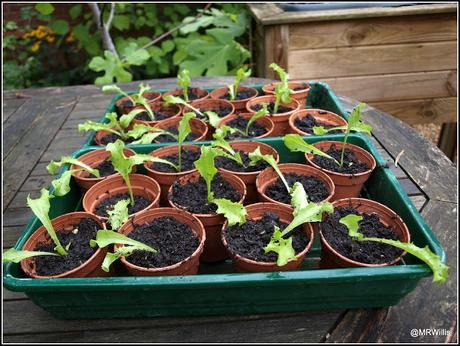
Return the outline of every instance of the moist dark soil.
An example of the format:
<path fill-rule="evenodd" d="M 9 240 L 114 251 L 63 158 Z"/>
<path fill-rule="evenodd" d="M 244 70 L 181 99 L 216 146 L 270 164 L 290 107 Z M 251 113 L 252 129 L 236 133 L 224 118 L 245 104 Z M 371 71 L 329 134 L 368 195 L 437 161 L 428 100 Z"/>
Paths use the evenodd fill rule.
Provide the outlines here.
<path fill-rule="evenodd" d="M 110 197 L 105 199 L 96 206 L 94 211 L 96 215 L 104 217 L 109 217 L 107 210 L 112 210 L 114 205 L 119 201 L 126 199 L 130 199 L 129 193 L 119 193 L 121 194 L 116 194 Z M 153 202 L 139 195 L 134 195 L 134 199 L 135 203 L 134 206 L 130 203 L 128 206 L 128 214 L 130 215 L 146 208 Z"/>
<path fill-rule="evenodd" d="M 274 226 L 278 226 L 282 230 L 287 227 L 287 224 L 281 222 L 278 215 L 272 212 L 266 212 L 261 220 L 248 220 L 243 226 L 235 226 L 229 227 L 224 230 L 224 234 L 231 251 L 249 259 L 262 262 L 276 262 L 278 255 L 273 252 L 265 253 L 264 248 L 269 243 L 274 231 Z M 289 233 L 285 238 L 293 237 L 292 244 L 296 254 L 305 249 L 309 241 L 308 237 L 300 226 Z"/>
<path fill-rule="evenodd" d="M 304 86 L 299 86 L 292 89 L 294 91 L 298 91 L 307 89 L 310 86 L 306 83 L 304 83 Z"/>
<path fill-rule="evenodd" d="M 370 237 L 383 238 L 395 240 L 400 240 L 399 235 L 393 229 L 386 227 L 380 222 L 377 214 L 368 214 L 360 213 L 350 206 L 338 207 L 334 209 L 334 213 L 326 216 L 325 220 L 319 224 L 320 229 L 327 242 L 338 252 L 342 255 L 355 261 L 371 264 L 378 264 L 390 262 L 401 255 L 403 251 L 397 248 L 384 244 L 367 241 L 356 241 L 348 236 L 348 230 L 346 226 L 339 223 L 340 219 L 350 214 L 362 215 L 363 220 L 359 222 L 359 232 L 366 237 Z"/>
<path fill-rule="evenodd" d="M 161 143 L 172 142 L 177 142 L 176 138 L 170 135 L 165 134 L 158 136 L 155 140 L 155 142 Z M 198 137 L 195 133 L 191 133 L 186 137 L 185 141 L 193 141 Z M 178 131 L 177 127 L 172 126 L 172 127 L 167 128 L 166 131 L 173 133 L 173 134 L 178 135 Z"/>
<path fill-rule="evenodd" d="M 175 109 L 175 107 L 169 107 L 171 108 L 164 107 L 162 107 L 158 109 L 153 111 L 154 115 L 155 121 L 159 121 L 170 118 L 176 114 Z M 135 119 L 145 121 L 152 121 L 150 117 L 149 116 L 147 111 L 145 111 L 140 113 L 135 116 Z"/>
<path fill-rule="evenodd" d="M 73 225 L 70 229 L 79 231 L 67 232 L 63 232 L 63 230 L 56 230 L 57 236 L 62 246 L 65 247 L 70 243 L 67 256 L 38 256 L 34 258 L 37 274 L 43 276 L 51 276 L 63 273 L 73 269 L 79 266 L 89 259 L 95 252 L 97 248 L 92 248 L 89 244 L 90 240 L 96 238 L 96 233 L 101 227 L 93 220 L 88 218 L 84 218 L 77 224 Z M 56 253 L 54 249 L 55 245 L 51 240 L 49 243 L 38 243 L 34 250 Z"/>
<path fill-rule="evenodd" d="M 346 147 L 344 155 L 344 162 L 342 167 L 338 166 L 333 160 L 319 155 L 314 155 L 313 162 L 323 168 L 328 170 L 340 173 L 349 174 L 354 174 L 361 173 L 367 171 L 370 167 L 364 162 L 360 162 L 356 157 L 354 152 Z M 341 148 L 338 148 L 333 145 L 325 152 L 329 155 L 333 157 L 340 162 L 341 152 Z"/>
<path fill-rule="evenodd" d="M 110 160 L 108 159 L 107 159 L 102 162 L 96 167 L 93 168 L 100 170 L 99 171 L 100 177 L 104 177 L 109 176 L 116 173 L 116 172 Z M 96 176 L 92 174 L 88 173 L 87 172 L 87 176 L 90 178 L 96 178 Z"/>
<path fill-rule="evenodd" d="M 218 207 L 213 203 L 209 203 L 207 199 L 207 190 L 205 181 L 201 176 L 197 182 L 190 182 L 182 185 L 176 180 L 172 185 L 172 192 L 169 197 L 176 205 L 189 212 L 197 214 L 214 214 Z M 223 179 L 220 173 L 217 173 L 213 179 L 211 186 L 211 190 L 214 194 L 214 198 L 225 198 L 237 203 L 242 197 L 238 191 L 234 189 L 232 185 Z"/>
<path fill-rule="evenodd" d="M 135 225 L 133 230 L 127 237 L 141 242 L 153 248 L 159 252 L 155 253 L 146 251 L 136 251 L 131 255 L 126 258 L 132 264 L 146 268 L 160 268 L 172 265 L 180 262 L 192 255 L 199 245 L 199 239 L 189 226 L 178 221 L 174 217 L 162 217 L 141 225 Z"/>
<path fill-rule="evenodd" d="M 114 143 L 117 139 L 121 139 L 119 136 L 113 133 L 111 133 L 106 135 L 101 138 L 101 141 L 103 145 L 106 145 L 110 143 Z M 124 143 L 130 143 L 134 141 L 134 139 L 130 138 L 123 140 Z"/>
<path fill-rule="evenodd" d="M 266 128 L 256 122 L 255 122 L 249 127 L 248 136 L 246 136 L 240 132 L 236 132 L 232 134 L 228 134 L 226 138 L 230 140 L 238 139 L 243 138 L 249 138 L 258 137 L 263 135 L 268 132 Z M 241 116 L 237 116 L 236 118 L 228 122 L 227 125 L 233 128 L 236 128 L 244 132 L 246 129 L 249 120 L 244 118 Z"/>
<path fill-rule="evenodd" d="M 305 117 L 301 118 L 296 118 L 294 122 L 295 126 L 302 131 L 310 134 L 314 134 L 313 129 L 314 126 L 322 126 L 326 129 L 332 128 L 337 126 L 333 125 L 329 125 L 321 122 L 316 121 L 316 120 L 311 114 L 307 114 Z M 327 133 L 330 134 L 338 134 L 343 132 L 339 130 L 334 130 Z"/>
<path fill-rule="evenodd" d="M 228 158 L 222 157 L 220 156 L 215 158 L 215 163 L 216 167 L 225 169 L 230 171 L 237 172 L 253 172 L 262 171 L 270 165 L 268 163 L 262 160 L 257 162 L 254 166 L 249 166 L 250 160 L 247 152 L 242 151 L 238 150 L 235 152 L 239 152 L 243 162 L 244 166 L 241 165 L 235 161 Z"/>
<path fill-rule="evenodd" d="M 199 159 L 200 155 L 201 155 L 200 151 L 196 151 L 182 148 L 181 167 L 181 172 L 190 170 L 195 169 L 194 162 Z M 150 167 L 157 171 L 168 173 L 174 173 L 178 172 L 171 166 L 163 163 L 154 162 Z M 162 156 L 159 158 L 167 160 L 177 165 L 178 163 L 178 153 Z"/>
<path fill-rule="evenodd" d="M 126 107 L 132 107 L 134 106 L 131 100 L 128 99 L 121 103 L 119 107 L 117 107 L 117 111 L 118 115 L 122 115 L 122 109 Z M 149 95 L 146 97 L 144 97 L 148 100 L 153 100 L 156 96 L 152 94 L 153 95 Z"/>
<path fill-rule="evenodd" d="M 187 92 L 189 100 L 189 101 L 193 101 L 195 100 L 203 97 L 203 96 L 202 92 L 201 94 L 198 88 L 188 88 Z M 184 99 L 184 96 L 182 92 L 182 89 L 177 89 L 175 90 L 180 92 L 178 93 L 180 94 L 176 95 Z"/>
<path fill-rule="evenodd" d="M 216 113 L 220 118 L 224 117 L 232 112 L 232 107 L 228 107 L 222 106 L 223 107 L 218 107 L 202 108 L 194 107 L 196 108 L 203 113 L 204 113 L 207 111 L 212 111 Z M 207 121 L 208 119 L 206 116 L 202 117 L 202 116 L 198 114 L 197 116 L 199 119 Z"/>
<path fill-rule="evenodd" d="M 255 94 L 255 92 L 251 90 L 240 90 L 242 91 L 238 91 L 235 99 L 238 100 L 243 100 L 248 99 L 254 96 Z M 230 95 L 228 92 L 221 96 L 220 95 L 220 99 L 231 100 Z"/>
<path fill-rule="evenodd" d="M 294 173 L 286 173 L 284 175 L 287 182 L 291 188 L 295 182 L 299 182 L 303 185 L 306 192 L 308 201 L 316 203 L 322 201 L 327 198 L 330 192 L 327 186 L 323 181 L 318 178 L 313 176 L 301 175 Z M 272 199 L 285 204 L 290 204 L 291 198 L 286 188 L 279 177 L 274 184 L 268 186 L 265 192 L 266 195 Z"/>
<path fill-rule="evenodd" d="M 274 113 L 274 108 L 275 104 L 276 103 L 272 102 L 268 104 L 267 109 L 270 115 L 271 114 L 278 114 L 285 113 L 289 112 L 293 110 L 293 108 L 286 107 L 282 105 L 279 105 L 278 108 L 278 112 L 276 113 Z M 253 106 L 253 108 L 255 111 L 259 111 L 262 107 L 262 105 L 261 104 L 257 104 Z"/>

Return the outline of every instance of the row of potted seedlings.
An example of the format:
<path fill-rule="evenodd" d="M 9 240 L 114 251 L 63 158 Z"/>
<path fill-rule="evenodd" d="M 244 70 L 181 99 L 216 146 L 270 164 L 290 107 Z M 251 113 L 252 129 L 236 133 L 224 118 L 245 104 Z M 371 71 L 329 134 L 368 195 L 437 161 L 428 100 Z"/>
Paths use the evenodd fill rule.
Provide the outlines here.
<path fill-rule="evenodd" d="M 31 277 L 82 277 L 116 275 L 112 263 L 119 260 L 131 275 L 188 275 L 197 273 L 200 262 L 218 262 L 231 257 L 236 271 L 252 272 L 298 270 L 316 235 L 321 239 L 321 267 L 379 266 L 397 263 L 407 252 L 426 262 L 434 271 L 434 281 L 445 282 L 448 268 L 427 247 L 422 249 L 410 243 L 410 233 L 401 218 L 389 208 L 379 203 L 358 197 L 363 185 L 377 165 L 370 152 L 347 142 L 350 131 L 370 133 L 371 128 L 361 120 L 362 103 L 353 110 L 348 120 L 336 126 L 314 123 L 312 127 L 313 134 L 344 132 L 344 141 L 322 141 L 310 145 L 298 134 L 287 134 L 282 139 L 289 150 L 305 153 L 305 163 L 279 163 L 279 153 L 267 144 L 229 136 L 246 132 L 257 120 L 274 118 L 273 113 L 280 105 L 295 101 L 284 72 L 274 66 L 283 80 L 275 86 L 275 102 L 262 102 L 239 129 L 225 124 L 215 128 L 210 145 L 182 144 L 193 139 L 194 121 L 200 117 L 215 125 L 222 119 L 215 111 L 202 111 L 186 101 L 200 96 L 198 90 L 187 90 L 187 74 L 181 72 L 179 80 L 185 87 L 175 95 L 166 95 L 167 102 L 183 107 L 181 116 L 172 118 L 175 131 L 165 125 L 166 129 L 136 122 L 136 116 L 146 112 L 150 103 L 143 101 L 142 109 L 134 104 L 119 102 L 118 108 L 129 107 L 121 112 L 108 114 L 109 134 L 115 136 L 103 148 L 89 152 L 76 159 L 67 157 L 49 164 L 48 171 L 55 175 L 64 164 L 71 164 L 70 168 L 52 182 L 53 195 L 44 189 L 39 199 L 27 199 L 28 205 L 43 225 L 25 242 L 22 252 L 12 248 L 4 253 L 4 261 L 20 263 L 24 272 Z M 71 178 L 81 187 L 84 212 L 69 213 L 49 220 L 50 198 L 62 196 L 69 192 Z M 131 143 L 150 143 L 162 135 L 177 143 L 155 150 L 148 154 L 139 154 L 125 146 L 127 138 L 135 138 Z M 87 122 L 78 129 L 103 131 L 107 124 Z M 241 80 L 244 72 L 240 70 L 237 79 Z M 237 83 L 232 93 L 241 89 Z"/>
<path fill-rule="evenodd" d="M 25 273 L 32 277 L 75 277 L 115 275 L 111 270 L 113 262 L 119 259 L 132 275 L 184 275 L 197 273 L 199 261 L 216 262 L 231 256 L 237 271 L 279 271 L 299 269 L 303 259 L 311 248 L 315 234 L 319 232 L 322 246 L 322 267 L 375 266 L 397 263 L 406 251 L 426 261 L 434 269 L 436 281 L 446 280 L 447 268 L 427 249 L 421 249 L 410 243 L 410 235 L 401 218 L 388 208 L 378 203 L 348 194 L 347 198 L 338 198 L 337 192 L 344 188 L 335 184 L 333 171 L 304 164 L 278 164 L 278 153 L 266 144 L 250 141 L 228 142 L 216 135 L 210 146 L 176 145 L 160 149 L 172 149 L 176 153 L 164 156 L 155 151 L 147 155 L 138 154 L 126 148 L 123 142 L 119 140 L 89 154 L 99 152 L 104 155 L 90 160 L 83 155 L 78 160 L 66 157 L 47 166 L 52 174 L 65 163 L 72 164 L 71 168 L 52 182 L 55 196 L 61 196 L 69 192 L 72 175 L 82 188 L 84 212 L 70 213 L 48 220 L 50 192 L 43 190 L 41 197 L 35 200 L 28 198 L 28 205 L 43 224 L 28 240 L 21 251 L 12 249 L 4 254 L 4 259 L 19 262 Z M 311 146 L 298 135 L 290 134 L 284 137 L 284 143 L 291 151 L 304 151 L 306 160 L 327 159 L 339 166 L 341 162 L 320 149 L 321 141 Z M 183 118 L 179 127 L 179 138 L 185 138 L 190 130 L 190 115 Z M 349 119 L 357 119 L 356 129 L 366 126 L 355 114 L 359 114 L 359 106 Z M 149 175 L 131 173 L 142 163 Z M 347 163 L 346 149 L 336 156 L 344 157 L 342 165 L 354 166 Z M 164 174 L 168 177 L 159 184 L 152 176 Z M 197 154 L 188 157 L 187 151 Z"/>

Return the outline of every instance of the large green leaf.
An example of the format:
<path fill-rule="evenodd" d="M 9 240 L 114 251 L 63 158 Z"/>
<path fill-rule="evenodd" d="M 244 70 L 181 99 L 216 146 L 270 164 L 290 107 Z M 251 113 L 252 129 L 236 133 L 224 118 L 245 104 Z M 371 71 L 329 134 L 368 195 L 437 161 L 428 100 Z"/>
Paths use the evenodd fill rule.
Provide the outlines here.
<path fill-rule="evenodd" d="M 95 84 L 110 84 L 114 82 L 120 83 L 124 83 L 132 81 L 132 74 L 125 69 L 125 65 L 111 52 L 106 50 L 104 53 L 104 58 L 99 56 L 93 58 L 89 64 L 89 68 L 97 72 L 105 71 L 103 76 L 99 77 L 95 80 Z"/>
<path fill-rule="evenodd" d="M 67 21 L 61 19 L 51 22 L 50 27 L 59 35 L 65 35 L 69 30 L 69 25 Z"/>
<path fill-rule="evenodd" d="M 50 3 L 39 3 L 35 5 L 35 9 L 39 12 L 44 15 L 48 15 L 54 12 L 54 6 Z"/>
<path fill-rule="evenodd" d="M 130 25 L 130 21 L 129 16 L 125 15 L 115 15 L 113 19 L 113 26 L 119 30 L 121 31 L 129 29 Z"/>
<path fill-rule="evenodd" d="M 130 42 L 124 49 L 122 54 L 124 58 L 130 65 L 134 65 L 139 66 L 144 64 L 150 57 L 150 56 L 149 52 L 145 49 L 138 48 L 138 45 L 134 42 Z"/>

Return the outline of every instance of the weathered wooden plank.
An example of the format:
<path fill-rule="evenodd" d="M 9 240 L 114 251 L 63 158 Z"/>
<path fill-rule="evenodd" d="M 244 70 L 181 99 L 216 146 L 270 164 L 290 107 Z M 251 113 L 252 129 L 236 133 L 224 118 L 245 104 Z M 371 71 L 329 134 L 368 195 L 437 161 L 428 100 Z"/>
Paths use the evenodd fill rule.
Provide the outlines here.
<path fill-rule="evenodd" d="M 285 69 L 287 69 L 288 65 L 288 50 L 285 48 L 289 46 L 289 28 L 286 24 L 281 26 L 271 26 L 266 28 L 265 35 L 265 74 L 268 78 L 272 78 L 277 79 L 277 74 L 273 70 L 268 67 L 273 62 Z"/>
<path fill-rule="evenodd" d="M 23 226 L 27 224 L 32 214 L 31 210 L 28 208 L 7 208 L 3 215 L 3 226 L 5 227 L 16 226 L 18 227 Z"/>
<path fill-rule="evenodd" d="M 457 122 L 457 97 L 448 97 L 446 98 L 440 98 L 399 101 L 377 102 L 370 102 L 369 104 L 398 118 L 409 124 L 434 123 L 440 123 Z"/>
<path fill-rule="evenodd" d="M 20 235 L 23 231 L 24 230 L 24 226 L 4 226 L 2 230 L 3 244 L 4 249 L 8 248 L 13 247 L 17 241 Z"/>
<path fill-rule="evenodd" d="M 455 12 L 447 14 L 441 14 L 414 16 L 402 16 L 389 18 L 369 18 L 357 20 L 345 20 L 301 23 L 295 24 L 291 24 L 289 30 L 289 50 L 326 48 L 333 47 L 361 46 L 372 45 L 404 43 L 423 42 L 446 41 L 458 39 L 456 30 L 457 24 Z"/>
<path fill-rule="evenodd" d="M 408 179 L 400 179 L 399 182 L 408 195 L 409 196 L 419 195 L 422 194 L 422 191 L 413 183 L 411 179 L 407 178 Z"/>
<path fill-rule="evenodd" d="M 3 331 L 5 337 L 12 333 L 21 335 L 26 339 L 32 335 L 40 335 L 42 341 L 58 336 L 60 341 L 69 340 L 74 340 L 75 335 L 80 335 L 79 341 L 101 342 L 108 339 L 121 341 L 134 340 L 141 342 L 208 341 L 234 342 L 245 341 L 279 341 L 284 340 L 309 342 L 317 342 L 325 335 L 329 327 L 336 319 L 340 312 L 334 311 L 294 313 L 290 314 L 269 314 L 238 316 L 173 317 L 124 319 L 100 319 L 69 321 L 55 319 L 50 315 L 28 301 L 4 302 L 4 314 L 10 317 L 4 320 Z M 177 333 L 177 326 L 181 326 L 181 333 Z M 68 335 L 60 332 L 74 332 Z M 17 323 L 26 320 L 30 323 Z"/>
<path fill-rule="evenodd" d="M 39 190 L 42 188 L 47 188 L 49 187 L 52 180 L 53 180 L 53 176 L 49 175 L 37 176 L 29 177 L 24 183 L 21 187 L 19 191 L 24 192 L 34 192 Z"/>
<path fill-rule="evenodd" d="M 26 207 L 26 199 L 29 194 L 34 197 L 37 193 L 39 196 L 39 192 L 38 190 L 36 191 L 19 191 L 15 196 L 11 202 L 9 206 L 11 208 L 17 208 Z"/>
<path fill-rule="evenodd" d="M 40 159 L 40 162 L 49 162 L 52 160 L 56 160 L 65 155 L 70 155 L 81 147 L 81 144 L 74 144 L 73 146 L 65 148 L 60 148 L 55 146 L 51 147 L 49 147 L 47 151 L 44 153 Z"/>
<path fill-rule="evenodd" d="M 4 98 L 3 101 L 2 116 L 3 120 L 2 123 L 4 123 L 25 103 L 26 99 L 20 98 Z"/>
<path fill-rule="evenodd" d="M 47 175 L 49 174 L 46 169 L 48 162 L 38 162 L 33 169 L 30 174 L 29 177 L 36 176 Z"/>
<path fill-rule="evenodd" d="M 16 192 L 25 180 L 57 132 L 76 103 L 76 98 L 64 98 L 58 99 L 50 98 L 42 101 L 34 100 L 36 108 L 30 111 L 38 114 L 34 121 L 24 135 L 22 140 L 18 142 L 10 152 L 5 156 L 3 161 L 4 167 L 4 173 L 3 196 L 5 206 L 10 203 Z"/>
<path fill-rule="evenodd" d="M 369 75 L 369 71 L 375 74 L 396 73 L 443 70 L 457 69 L 456 41 L 398 44 L 372 46 L 352 47 L 309 49 L 290 51 L 288 58 L 288 71 L 291 78 L 300 79 L 322 79 L 330 77 L 340 77 L 364 75 Z"/>
<path fill-rule="evenodd" d="M 96 110 L 98 111 L 92 110 L 78 110 L 76 109 L 69 115 L 68 119 L 80 119 L 82 123 L 86 120 L 95 120 L 93 121 L 99 120 L 102 116 L 104 112 L 105 108 L 101 109 Z"/>
<path fill-rule="evenodd" d="M 457 96 L 456 89 L 452 88 L 450 80 L 457 77 L 457 70 L 447 70 L 445 71 L 419 72 L 407 73 L 376 75 L 335 78 L 326 78 L 321 80 L 331 86 L 336 93 L 356 99 L 365 102 L 392 101 L 403 100 L 424 99 Z"/>
<path fill-rule="evenodd" d="M 412 6 L 390 7 L 380 7 L 345 9 L 340 9 L 313 11 L 284 11 L 275 4 L 271 3 L 264 4 L 260 3 L 247 4 L 258 22 L 264 25 L 268 25 L 317 21 L 338 20 L 345 20 L 355 18 L 367 18 L 384 17 L 405 16 L 456 12 L 457 8 L 455 4 L 420 4 Z"/>
<path fill-rule="evenodd" d="M 21 300 L 25 300 L 29 299 L 24 293 L 20 292 L 16 292 L 10 291 L 4 288 L 3 289 L 3 301 Z"/>
<path fill-rule="evenodd" d="M 439 138 L 439 142 L 438 146 L 452 161 L 456 153 L 457 141 L 457 123 L 446 123 L 442 125 L 441 132 Z"/>
<path fill-rule="evenodd" d="M 416 209 L 420 212 L 428 201 L 426 197 L 423 195 L 415 195 L 413 196 L 409 196 L 410 199 L 414 205 Z"/>
<path fill-rule="evenodd" d="M 73 137 L 64 137 L 60 136 L 53 139 L 48 149 L 53 150 L 57 148 L 64 149 L 67 151 L 70 150 L 75 150 L 81 148 L 87 137 L 83 136 Z"/>

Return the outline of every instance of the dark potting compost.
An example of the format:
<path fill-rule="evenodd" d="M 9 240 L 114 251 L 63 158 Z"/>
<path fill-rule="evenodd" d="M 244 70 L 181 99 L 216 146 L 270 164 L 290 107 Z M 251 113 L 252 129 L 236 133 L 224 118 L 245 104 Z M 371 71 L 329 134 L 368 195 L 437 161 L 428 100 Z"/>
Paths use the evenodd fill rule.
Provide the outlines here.
<path fill-rule="evenodd" d="M 221 118 L 225 117 L 225 116 L 230 114 L 232 111 L 232 107 L 222 106 L 218 106 L 220 107 L 201 108 L 196 107 L 200 112 L 205 113 L 206 111 L 210 111 L 214 112 Z M 204 117 L 198 114 L 197 117 L 200 119 L 207 121 L 207 117 L 205 115 Z"/>
<path fill-rule="evenodd" d="M 161 143 L 177 142 L 177 139 L 170 135 L 164 134 L 158 136 L 155 140 L 156 142 Z M 198 136 L 194 133 L 190 133 L 186 138 L 185 141 L 194 141 Z M 173 126 L 168 128 L 165 130 L 176 135 L 178 134 L 178 128 Z"/>
<path fill-rule="evenodd" d="M 67 252 L 69 253 L 65 256 L 36 256 L 34 259 L 37 274 L 43 276 L 52 276 L 60 274 L 76 268 L 85 262 L 94 254 L 97 249 L 91 247 L 89 243 L 91 239 L 95 239 L 97 231 L 101 228 L 96 221 L 89 218 L 82 218 L 78 224 L 71 226 L 72 231 L 68 232 L 62 232 L 62 230 L 56 230 L 57 236 L 61 244 L 65 247 L 70 243 L 71 244 Z M 34 251 L 39 251 L 54 252 L 55 245 L 52 241 L 49 243 L 38 243 Z"/>
<path fill-rule="evenodd" d="M 170 118 L 171 117 L 175 115 L 175 108 L 173 108 L 161 107 L 160 109 L 156 109 L 153 113 L 154 113 L 154 121 L 159 121 Z M 145 121 L 152 121 L 147 111 L 145 111 L 140 113 L 135 116 L 135 119 Z"/>
<path fill-rule="evenodd" d="M 244 100 L 250 98 L 255 95 L 255 92 L 252 90 L 239 90 L 236 95 L 235 100 Z M 220 95 L 220 99 L 223 99 L 232 101 L 229 93 L 228 92 L 221 96 Z"/>
<path fill-rule="evenodd" d="M 399 235 L 393 229 L 386 227 L 380 222 L 377 214 L 370 214 L 360 213 L 351 206 L 345 207 L 338 207 L 334 209 L 334 213 L 326 216 L 324 221 L 318 224 L 323 235 L 332 248 L 344 256 L 355 261 L 371 264 L 380 264 L 390 262 L 400 256 L 403 251 L 392 246 L 375 242 L 367 241 L 356 241 L 349 237 L 347 227 L 339 222 L 341 218 L 351 214 L 361 215 L 364 219 L 359 222 L 359 232 L 366 237 L 370 237 L 383 238 L 395 240 L 400 240 Z"/>
<path fill-rule="evenodd" d="M 149 222 L 139 225 L 135 225 L 133 231 L 127 236 L 133 239 L 141 242 L 153 248 L 159 252 L 155 253 L 146 251 L 136 251 L 131 255 L 126 258 L 128 262 L 141 267 L 150 268 L 159 268 L 169 266 L 180 262 L 192 255 L 199 245 L 199 239 L 188 225 L 182 223 L 170 216 L 155 219 Z"/>
<path fill-rule="evenodd" d="M 279 105 L 278 108 L 278 112 L 276 113 L 274 113 L 274 109 L 275 103 L 273 102 L 269 102 L 267 108 L 269 114 L 278 114 L 285 113 L 293 111 L 293 108 L 286 107 L 282 105 Z M 255 111 L 259 111 L 262 107 L 262 105 L 261 104 L 257 104 L 253 106 L 253 108 Z"/>
<path fill-rule="evenodd" d="M 273 252 L 265 253 L 263 248 L 269 243 L 274 231 L 274 226 L 278 226 L 282 231 L 288 225 L 280 221 L 279 216 L 272 212 L 266 212 L 262 218 L 258 220 L 247 220 L 244 225 L 228 227 L 223 231 L 230 250 L 235 253 L 252 260 L 264 262 L 276 262 L 277 258 L 277 254 Z M 309 241 L 307 234 L 299 226 L 289 233 L 285 238 L 293 237 L 292 244 L 296 254 L 305 249 Z"/>
<path fill-rule="evenodd" d="M 270 165 L 265 161 L 261 160 L 251 167 L 249 158 L 248 153 L 238 150 L 237 151 L 240 155 L 243 162 L 243 166 L 237 162 L 231 159 L 224 157 L 219 156 L 215 158 L 215 163 L 216 167 L 225 169 L 230 171 L 237 172 L 253 172 L 262 171 Z"/>
<path fill-rule="evenodd" d="M 329 129 L 333 127 L 337 127 L 334 125 L 330 125 L 316 121 L 316 119 L 310 114 L 308 114 L 302 118 L 296 118 L 294 122 L 294 124 L 297 128 L 306 133 L 313 134 L 314 134 L 313 129 L 313 127 L 318 126 L 322 126 L 326 129 Z M 327 133 L 330 134 L 335 134 L 342 133 L 342 131 L 340 130 L 334 130 Z"/>
<path fill-rule="evenodd" d="M 351 174 L 355 174 L 364 172 L 368 170 L 369 166 L 364 162 L 360 162 L 356 157 L 355 153 L 346 147 L 345 151 L 344 156 L 343 166 L 341 167 L 335 163 L 332 159 L 317 155 L 314 155 L 313 160 L 314 163 L 327 170 L 333 171 L 338 173 Z M 340 159 L 342 150 L 341 148 L 337 148 L 333 145 L 325 152 L 340 162 Z"/>
<path fill-rule="evenodd" d="M 191 150 L 183 148 L 182 150 L 181 165 L 181 172 L 187 171 L 195 169 L 194 162 L 199 159 L 200 155 L 201 155 L 200 151 L 195 150 Z M 167 164 L 155 162 L 149 166 L 154 170 L 167 173 L 176 173 L 177 171 L 171 166 Z M 160 157 L 160 158 L 171 162 L 177 165 L 178 163 L 178 153 L 168 155 Z"/>
<path fill-rule="evenodd" d="M 100 177 L 104 177 L 112 175 L 116 173 L 116 172 L 110 160 L 108 159 L 107 159 L 103 161 L 97 166 L 93 168 L 100 170 L 99 171 Z M 90 173 L 87 173 L 89 178 L 96 178 L 96 176 Z"/>
<path fill-rule="evenodd" d="M 111 133 L 106 135 L 101 138 L 101 142 L 104 146 L 110 143 L 114 143 L 117 139 L 121 139 L 117 134 Z M 122 139 L 125 144 L 126 143 L 130 143 L 134 141 L 134 139 L 130 138 L 126 138 L 128 139 Z"/>
<path fill-rule="evenodd" d="M 249 136 L 245 136 L 245 135 L 237 131 L 233 133 L 229 133 L 226 137 L 227 139 L 232 140 L 241 138 L 245 138 L 258 137 L 263 135 L 269 131 L 257 122 L 253 122 L 249 128 L 248 135 Z M 245 132 L 249 120 L 239 116 L 234 119 L 228 122 L 227 125 L 233 128 L 235 128 Z"/>
<path fill-rule="evenodd" d="M 200 176 L 196 182 L 189 182 L 182 185 L 176 180 L 172 185 L 172 192 L 169 197 L 173 203 L 189 212 L 197 214 L 214 214 L 218 207 L 213 203 L 209 203 L 207 199 L 207 187 L 204 179 Z M 242 197 L 239 192 L 218 173 L 214 177 L 211 184 L 211 190 L 214 194 L 214 198 L 225 198 L 237 203 Z"/>
<path fill-rule="evenodd" d="M 101 201 L 100 203 L 96 205 L 94 213 L 99 216 L 105 217 L 109 216 L 106 210 L 112 210 L 114 205 L 119 201 L 126 199 L 130 199 L 129 193 L 120 193 L 111 196 Z M 140 195 L 134 195 L 134 206 L 130 203 L 128 206 L 128 214 L 130 215 L 146 208 L 153 202 Z"/>

